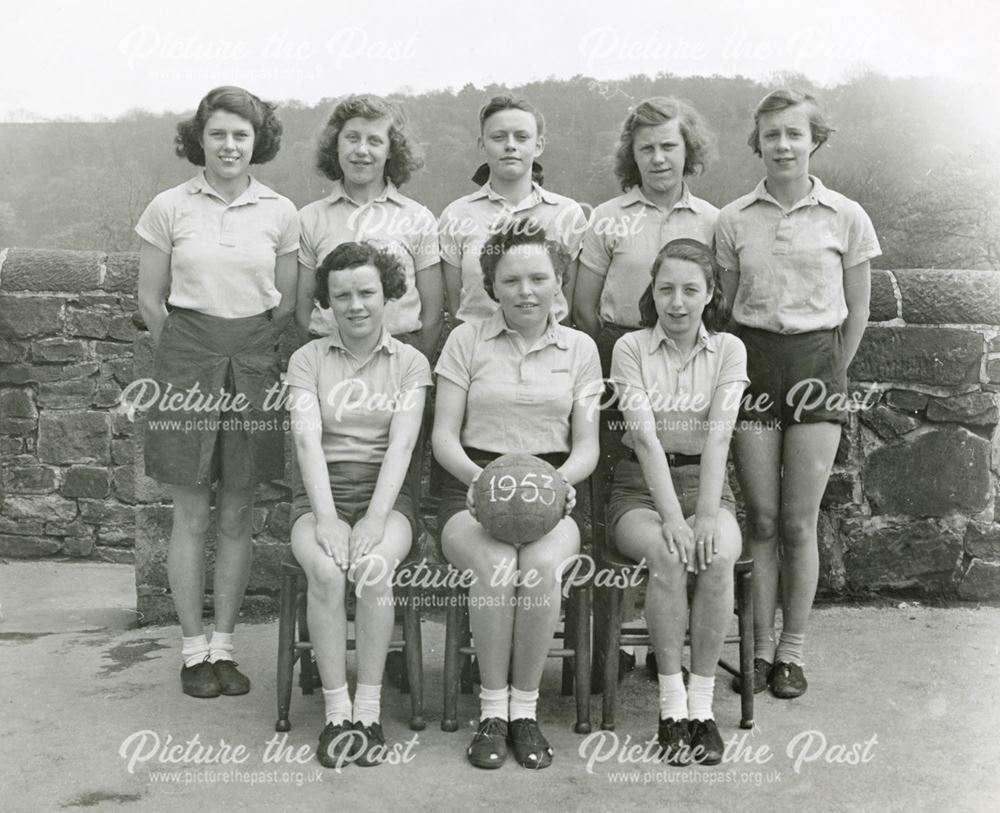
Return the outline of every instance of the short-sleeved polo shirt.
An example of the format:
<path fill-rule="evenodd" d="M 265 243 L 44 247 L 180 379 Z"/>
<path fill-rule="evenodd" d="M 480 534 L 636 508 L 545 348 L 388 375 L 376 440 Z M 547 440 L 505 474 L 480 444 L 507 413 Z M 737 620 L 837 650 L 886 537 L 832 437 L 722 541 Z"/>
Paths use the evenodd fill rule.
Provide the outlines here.
<path fill-rule="evenodd" d="M 457 318 L 465 322 L 485 320 L 499 309 L 498 303 L 489 297 L 484 289 L 480 255 L 489 234 L 511 220 L 531 219 L 544 229 L 547 238 L 562 243 L 574 261 L 578 256 L 587 220 L 582 208 L 576 201 L 544 189 L 535 182 L 530 195 L 514 207 L 493 189 L 488 181 L 480 189 L 449 204 L 442 213 L 439 223 L 439 237 L 442 260 L 461 269 L 462 286 Z M 554 302 L 553 312 L 558 322 L 569 313 L 565 297 L 560 290 Z"/>
<path fill-rule="evenodd" d="M 650 281 L 650 272 L 656 256 L 661 248 L 673 239 L 692 238 L 712 247 L 718 209 L 710 203 L 692 195 L 685 183 L 680 200 L 670 209 L 664 210 L 648 199 L 637 185 L 623 194 L 600 205 L 593 211 L 582 245 L 581 266 L 604 278 L 598 314 L 602 321 L 633 328 L 640 326 L 639 301 Z"/>
<path fill-rule="evenodd" d="M 394 415 L 404 407 L 414 391 L 431 385 L 430 366 L 421 352 L 393 338 L 384 328 L 379 344 L 367 359 L 357 359 L 343 344 L 337 329 L 329 335 L 312 341 L 297 350 L 290 358 L 285 380 L 286 385 L 298 387 L 313 393 L 319 401 L 322 420 L 322 446 L 327 462 L 352 462 L 381 463 L 388 447 L 390 425 Z"/>
<path fill-rule="evenodd" d="M 571 449 L 571 412 L 576 402 L 599 396 L 604 386 L 595 342 L 584 333 L 558 324 L 550 313 L 547 331 L 532 347 L 526 349 L 519 333 L 507 327 L 501 310 L 485 320 L 461 324 L 452 331 L 443 349 L 434 373 L 467 391 L 467 400 L 460 440 L 464 447 L 500 453 L 568 453 Z"/>
<path fill-rule="evenodd" d="M 694 349 L 685 357 L 658 323 L 653 327 L 626 334 L 615 344 L 610 374 L 623 404 L 647 405 L 652 409 L 658 439 L 665 452 L 700 455 L 711 428 L 708 418 L 713 399 L 719 388 L 734 382 L 748 383 L 746 350 L 739 338 L 727 333 L 709 333 L 702 324 Z M 625 446 L 635 447 L 627 429 L 622 439 Z"/>
<path fill-rule="evenodd" d="M 293 203 L 251 177 L 247 189 L 229 204 L 210 186 L 203 172 L 190 180 L 156 195 L 141 216 L 134 230 L 140 237 L 170 256 L 170 292 L 167 300 L 170 305 L 225 318 L 237 318 L 255 315 L 276 307 L 282 296 L 275 286 L 275 263 L 277 257 L 298 249 L 298 221 Z"/>
<path fill-rule="evenodd" d="M 394 336 L 421 329 L 421 302 L 416 286 L 416 273 L 439 263 L 439 255 L 436 219 L 426 207 L 400 193 L 390 180 L 380 196 L 364 204 L 358 204 L 349 197 L 341 181 L 336 181 L 329 196 L 302 207 L 299 213 L 301 228 L 299 262 L 308 269 L 315 270 L 326 255 L 343 242 L 364 240 L 389 250 L 401 261 L 406 279 L 406 293 L 399 299 L 385 304 L 384 324 Z M 309 327 L 310 332 L 325 336 L 335 329 L 335 321 L 331 309 L 323 309 L 316 304 L 311 315 Z"/>
<path fill-rule="evenodd" d="M 725 206 L 720 214 L 716 231 L 717 258 L 724 271 L 739 272 L 740 277 L 733 307 L 733 317 L 737 323 L 778 333 L 800 333 L 839 327 L 848 314 L 843 285 L 843 271 L 880 255 L 881 249 L 871 220 L 859 204 L 825 187 L 818 178 L 811 176 L 813 190 L 787 211 L 769 194 L 763 181 L 750 193 Z"/>

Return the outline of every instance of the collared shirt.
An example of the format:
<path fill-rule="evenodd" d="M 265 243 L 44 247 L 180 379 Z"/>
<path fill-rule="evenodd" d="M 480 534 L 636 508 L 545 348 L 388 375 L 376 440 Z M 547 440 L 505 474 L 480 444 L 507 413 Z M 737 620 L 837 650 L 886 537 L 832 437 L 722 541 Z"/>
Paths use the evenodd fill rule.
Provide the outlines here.
<path fill-rule="evenodd" d="M 592 214 L 582 245 L 581 266 L 605 278 L 599 306 L 599 315 L 602 321 L 629 327 L 638 327 L 641 323 L 638 304 L 642 294 L 650 283 L 653 262 L 660 249 L 673 239 L 691 238 L 712 246 L 718 208 L 691 194 L 684 183 L 681 199 L 669 210 L 664 210 L 648 199 L 637 186 L 597 207 Z"/>
<path fill-rule="evenodd" d="M 468 391 L 460 440 L 463 446 L 501 453 L 521 452 L 538 454 L 571 451 L 571 415 L 574 403 L 599 395 L 603 386 L 596 344 L 587 334 L 558 324 L 551 313 L 546 333 L 528 349 L 518 332 L 507 327 L 502 310 L 484 320 L 462 324 L 451 331 L 434 372 Z"/>
<path fill-rule="evenodd" d="M 843 271 L 882 254 L 871 219 L 859 204 L 825 187 L 818 178 L 811 176 L 813 189 L 787 212 L 767 191 L 763 179 L 753 191 L 724 207 L 717 222 L 716 239 L 717 258 L 724 271 L 739 272 L 740 277 L 733 307 L 733 319 L 740 324 L 779 333 L 797 333 L 837 328 L 849 314 L 844 296 Z"/>
<path fill-rule="evenodd" d="M 280 304 L 281 296 L 275 285 L 275 263 L 277 257 L 298 249 L 298 224 L 293 203 L 251 177 L 247 189 L 229 204 L 210 185 L 202 172 L 190 180 L 158 194 L 146 208 L 134 229 L 139 236 L 170 256 L 170 291 L 167 302 L 171 305 L 225 318 L 236 318 L 255 315 L 271 309 Z"/>
<path fill-rule="evenodd" d="M 330 335 L 309 342 L 293 353 L 289 361 L 285 381 L 286 385 L 302 388 L 318 396 L 322 420 L 322 446 L 327 462 L 382 462 L 388 447 L 390 425 L 393 417 L 405 404 L 412 391 L 431 385 L 430 366 L 421 352 L 393 338 L 384 328 L 378 345 L 368 358 L 358 360 L 344 345 L 336 327 Z"/>
<path fill-rule="evenodd" d="M 711 428 L 708 418 L 712 402 L 720 388 L 733 382 L 748 383 L 746 350 L 739 338 L 727 333 L 709 333 L 702 324 L 694 347 L 685 357 L 658 323 L 654 326 L 623 335 L 614 346 L 610 375 L 624 404 L 646 405 L 652 410 L 659 442 L 666 452 L 700 455 Z M 627 447 L 635 448 L 627 429 L 622 440 Z"/>
<path fill-rule="evenodd" d="M 399 299 L 385 304 L 384 325 L 395 335 L 421 329 L 421 301 L 416 286 L 416 273 L 439 263 L 436 219 L 431 212 L 422 205 L 400 193 L 391 181 L 387 181 L 385 190 L 380 196 L 365 204 L 358 204 L 348 196 L 341 181 L 336 181 L 329 196 L 302 207 L 299 213 L 301 228 L 299 263 L 313 271 L 328 253 L 344 242 L 365 240 L 391 251 L 402 263 L 406 279 L 406 293 Z M 309 326 L 310 332 L 327 336 L 335 327 L 335 320 L 331 310 L 314 305 Z"/>
<path fill-rule="evenodd" d="M 499 304 L 488 296 L 484 288 L 480 256 L 490 232 L 502 227 L 509 220 L 530 218 L 544 228 L 547 238 L 563 243 L 573 260 L 577 258 L 586 224 L 586 217 L 580 205 L 574 200 L 551 192 L 534 183 L 530 195 L 514 207 L 494 190 L 488 181 L 478 190 L 454 201 L 445 208 L 439 222 L 439 237 L 442 260 L 461 269 L 462 288 L 457 316 L 462 321 L 481 321 L 499 310 Z M 554 302 L 553 311 L 558 322 L 569 313 L 565 297 L 560 290 Z"/>

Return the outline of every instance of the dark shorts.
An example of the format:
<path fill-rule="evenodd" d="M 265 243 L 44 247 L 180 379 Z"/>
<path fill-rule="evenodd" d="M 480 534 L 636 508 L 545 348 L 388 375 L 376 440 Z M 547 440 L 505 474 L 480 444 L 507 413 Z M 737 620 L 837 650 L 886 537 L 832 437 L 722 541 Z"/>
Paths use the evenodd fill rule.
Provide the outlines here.
<path fill-rule="evenodd" d="M 740 420 L 776 424 L 781 427 L 802 423 L 829 422 L 846 423 L 848 411 L 837 407 L 845 401 L 847 390 L 847 377 L 841 329 L 833 329 L 794 334 L 778 334 L 759 329 L 739 326 L 735 334 L 744 342 L 747 349 L 749 386 L 744 394 L 740 411 Z"/>
<path fill-rule="evenodd" d="M 440 484 L 438 492 L 440 499 L 437 517 L 438 545 L 445 525 L 454 515 L 467 510 L 466 499 L 469 488 L 434 461 L 439 471 Z M 476 465 L 483 467 L 504 454 L 497 452 L 490 452 L 472 448 L 465 448 L 466 453 Z M 569 456 L 565 453 L 548 453 L 535 455 L 555 467 L 561 466 Z"/>
<path fill-rule="evenodd" d="M 242 488 L 284 476 L 286 413 L 280 405 L 265 404 L 271 391 L 271 401 L 276 401 L 279 373 L 276 331 L 268 313 L 232 319 L 176 308 L 167 315 L 156 351 L 153 376 L 159 387 L 159 396 L 149 412 L 144 441 L 145 473 L 163 483 L 186 486 L 207 486 L 218 480 L 231 487 Z"/>
<path fill-rule="evenodd" d="M 613 531 L 618 521 L 629 511 L 642 508 L 656 511 L 655 505 L 643 475 L 640 464 L 633 458 L 627 457 L 620 460 L 616 466 L 608 502 L 606 519 L 612 546 L 614 538 Z M 695 514 L 697 505 L 700 470 L 700 465 L 684 465 L 670 468 L 672 482 L 685 519 Z M 736 516 L 735 498 L 728 481 L 724 478 L 720 506 Z"/>
<path fill-rule="evenodd" d="M 377 463 L 345 462 L 328 463 L 327 467 L 334 504 L 338 517 L 352 527 L 364 516 L 374 492 L 381 465 Z M 313 510 L 304 486 L 298 464 L 292 466 L 292 499 L 288 527 L 292 528 L 298 519 Z M 392 508 L 402 514 L 411 524 L 412 540 L 416 541 L 418 533 L 413 504 L 406 481 L 404 482 Z"/>

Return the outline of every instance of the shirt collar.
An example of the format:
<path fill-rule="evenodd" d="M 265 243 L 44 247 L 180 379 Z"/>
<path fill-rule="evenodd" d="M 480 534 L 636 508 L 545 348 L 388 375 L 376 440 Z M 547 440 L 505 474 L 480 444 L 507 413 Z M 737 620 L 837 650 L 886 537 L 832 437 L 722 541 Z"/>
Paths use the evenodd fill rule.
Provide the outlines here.
<path fill-rule="evenodd" d="M 647 352 L 651 355 L 657 351 L 661 344 L 666 344 L 668 348 L 678 349 L 673 339 L 664 332 L 658 319 L 650 334 Z M 695 355 L 703 349 L 709 352 L 716 352 L 709 340 L 710 334 L 702 321 L 698 329 L 698 335 L 691 356 Z"/>
<path fill-rule="evenodd" d="M 399 344 L 383 326 L 381 330 L 379 341 L 373 351 L 372 356 L 379 352 L 384 351 L 390 354 L 394 354 L 397 350 Z M 350 353 L 343 341 L 338 328 L 334 325 L 325 340 L 325 347 L 328 352 L 335 349 L 346 353 Z"/>
<path fill-rule="evenodd" d="M 277 199 L 278 195 L 251 175 L 248 186 L 234 201 L 226 205 L 231 206 L 256 203 L 263 198 Z M 204 169 L 188 182 L 187 191 L 191 194 L 206 194 L 221 201 L 222 199 L 218 192 L 208 182 Z"/>
<path fill-rule="evenodd" d="M 821 181 L 817 176 L 809 175 L 812 185 L 810 192 L 793 206 L 792 210 L 805 206 L 820 204 L 834 211 L 837 210 L 836 201 L 832 193 Z M 757 202 L 761 201 L 771 203 L 783 209 L 780 203 L 767 191 L 765 183 L 766 179 L 762 179 L 739 208 L 744 209 Z"/>
<path fill-rule="evenodd" d="M 402 195 L 392 181 L 387 179 L 385 188 L 381 194 L 370 202 L 371 203 L 390 201 L 398 205 L 403 205 Z M 359 206 L 362 205 L 353 200 L 347 193 L 344 187 L 342 180 L 337 180 L 333 182 L 330 194 L 326 196 L 325 200 L 330 204 L 334 204 L 341 200 L 345 200 Z"/>
<path fill-rule="evenodd" d="M 503 314 L 502 308 L 498 308 L 493 314 L 484 321 L 482 331 L 483 340 L 492 340 L 504 333 L 508 332 L 512 333 L 517 332 L 508 327 Z M 544 343 L 535 347 L 543 347 L 553 344 L 564 350 L 568 349 L 569 345 L 563 332 L 564 328 L 556 322 L 551 311 L 547 318 L 547 326 L 546 331 L 543 335 Z"/>
<path fill-rule="evenodd" d="M 622 208 L 638 204 L 655 208 L 662 211 L 661 207 L 649 200 L 643 193 L 639 184 L 631 187 L 624 193 L 622 203 Z M 694 207 L 691 202 L 691 195 L 686 183 L 682 182 L 682 195 L 670 210 L 683 208 L 694 210 Z"/>
<path fill-rule="evenodd" d="M 531 194 L 521 203 L 516 206 L 518 210 L 530 208 L 540 202 L 552 205 L 558 205 L 558 200 L 548 191 L 533 181 Z M 488 181 L 470 196 L 470 200 L 478 200 L 483 198 L 505 204 L 509 201 L 493 189 L 491 182 Z"/>

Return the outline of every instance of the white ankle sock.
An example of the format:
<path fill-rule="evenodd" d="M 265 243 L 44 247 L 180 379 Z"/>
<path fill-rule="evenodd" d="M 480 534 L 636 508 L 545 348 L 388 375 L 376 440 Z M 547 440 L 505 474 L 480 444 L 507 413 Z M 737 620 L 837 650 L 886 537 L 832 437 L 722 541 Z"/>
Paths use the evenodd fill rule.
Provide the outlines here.
<path fill-rule="evenodd" d="M 775 662 L 792 663 L 803 667 L 804 634 L 793 634 L 782 631 L 775 655 Z"/>
<path fill-rule="evenodd" d="M 205 635 L 201 635 L 186 637 L 182 635 L 182 648 L 181 653 L 184 660 L 185 667 L 192 667 L 205 660 L 208 655 L 210 650 L 208 641 Z"/>
<path fill-rule="evenodd" d="M 323 689 L 326 722 L 337 724 L 351 721 L 351 702 L 347 682 L 342 687 L 335 689 Z"/>
<path fill-rule="evenodd" d="M 479 695 L 481 706 L 481 711 L 480 720 L 495 717 L 505 720 L 509 719 L 508 711 L 509 707 L 509 687 L 504 687 L 500 689 L 489 689 L 481 687 Z"/>
<path fill-rule="evenodd" d="M 539 696 L 539 689 L 530 692 L 521 690 L 512 686 L 510 690 L 509 713 L 509 720 L 515 720 L 524 718 L 535 720 L 536 716 L 537 701 Z"/>
<path fill-rule="evenodd" d="M 681 671 L 670 675 L 658 674 L 660 715 L 661 719 L 673 718 L 675 720 L 687 719 L 688 712 L 687 695 Z"/>
<path fill-rule="evenodd" d="M 213 631 L 210 643 L 210 649 L 209 660 L 213 663 L 223 660 L 233 661 L 232 653 L 234 649 L 232 632 L 226 633 L 217 631 Z"/>
<path fill-rule="evenodd" d="M 707 677 L 698 675 L 692 672 L 689 679 L 687 690 L 688 715 L 690 720 L 709 720 L 714 719 L 712 707 L 715 680 L 715 676 Z"/>
<path fill-rule="evenodd" d="M 381 685 L 372 685 L 357 683 L 353 708 L 353 720 L 367 726 L 380 721 L 380 707 Z"/>

